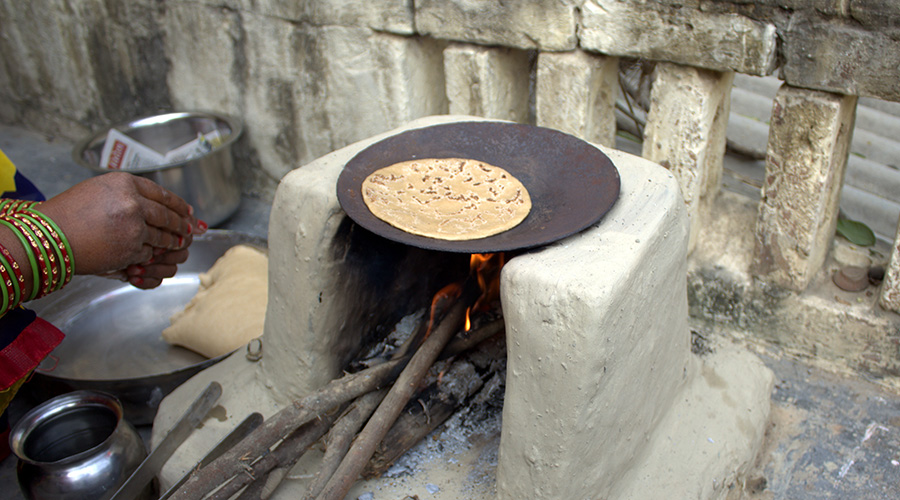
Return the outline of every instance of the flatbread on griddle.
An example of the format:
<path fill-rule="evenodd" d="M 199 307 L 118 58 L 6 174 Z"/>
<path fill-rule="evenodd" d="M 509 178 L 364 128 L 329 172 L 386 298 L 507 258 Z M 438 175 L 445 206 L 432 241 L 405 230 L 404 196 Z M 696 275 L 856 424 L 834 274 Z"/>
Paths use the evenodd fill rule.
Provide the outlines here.
<path fill-rule="evenodd" d="M 370 174 L 362 183 L 362 193 L 365 204 L 375 216 L 391 225 L 409 233 L 437 239 L 457 241 L 478 239 L 504 232 L 516 226 L 525 219 L 531 208 L 531 200 L 524 185 L 504 169 L 477 160 L 458 158 L 429 158 L 402 162 L 385 167 Z"/>

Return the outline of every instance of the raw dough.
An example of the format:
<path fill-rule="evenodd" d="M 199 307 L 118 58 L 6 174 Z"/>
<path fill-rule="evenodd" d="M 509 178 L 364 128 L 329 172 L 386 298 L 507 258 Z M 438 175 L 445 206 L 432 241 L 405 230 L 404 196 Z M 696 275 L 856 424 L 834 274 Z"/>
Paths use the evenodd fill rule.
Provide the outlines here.
<path fill-rule="evenodd" d="M 183 310 L 170 317 L 171 326 L 162 331 L 163 340 L 187 348 L 209 358 L 226 354 L 246 344 L 251 340 L 262 335 L 267 301 L 267 255 L 259 249 L 244 244 L 229 248 L 216 262 L 208 272 L 200 274 L 200 286 L 198 292 Z"/>
<path fill-rule="evenodd" d="M 514 227 L 524 220 L 531 208 L 531 201 L 526 188 L 521 182 L 504 169 L 477 160 L 457 158 L 431 159 L 401 162 L 378 170 L 369 175 L 362 184 L 363 199 L 373 215 L 397 228 L 413 234 L 444 240 L 469 240 L 482 238 L 503 232 Z"/>

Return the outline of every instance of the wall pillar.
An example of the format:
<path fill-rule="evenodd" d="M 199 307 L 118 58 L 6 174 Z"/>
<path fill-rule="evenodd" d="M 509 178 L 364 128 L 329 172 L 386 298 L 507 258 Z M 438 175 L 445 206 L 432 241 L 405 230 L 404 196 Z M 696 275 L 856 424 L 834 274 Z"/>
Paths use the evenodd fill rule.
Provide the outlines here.
<path fill-rule="evenodd" d="M 593 143 L 611 147 L 615 145 L 616 124 L 615 103 L 618 90 L 618 58 L 592 54 L 582 51 L 566 52 L 541 52 L 537 58 L 536 112 L 536 125 L 557 129 Z"/>
<path fill-rule="evenodd" d="M 854 123 L 857 97 L 796 88 L 784 85 L 778 90 L 773 104 L 766 158 L 766 174 L 759 208 L 752 273 L 781 286 L 797 291 L 803 291 L 823 264 L 834 235 L 838 215 L 840 195 Z"/>
<path fill-rule="evenodd" d="M 530 75 L 531 69 L 531 57 L 527 51 L 499 47 L 487 47 L 463 44 L 453 44 L 444 50 L 444 66 L 446 81 L 446 91 L 449 102 L 449 114 L 454 115 L 467 115 L 506 120 L 523 123 L 528 121 Z"/>
<path fill-rule="evenodd" d="M 898 222 L 898 226 L 892 251 L 889 263 L 885 273 L 885 278 L 883 282 L 880 298 L 880 302 L 883 307 L 896 313 L 900 313 L 900 222 Z"/>
<path fill-rule="evenodd" d="M 642 156 L 658 163 L 670 170 L 678 179 L 691 223 L 689 250 L 694 248 L 697 235 L 720 189 L 726 140 L 726 131 L 730 105 L 730 97 L 734 72 L 718 72 L 668 63 L 659 63 L 655 70 L 650 108 L 644 135 Z"/>

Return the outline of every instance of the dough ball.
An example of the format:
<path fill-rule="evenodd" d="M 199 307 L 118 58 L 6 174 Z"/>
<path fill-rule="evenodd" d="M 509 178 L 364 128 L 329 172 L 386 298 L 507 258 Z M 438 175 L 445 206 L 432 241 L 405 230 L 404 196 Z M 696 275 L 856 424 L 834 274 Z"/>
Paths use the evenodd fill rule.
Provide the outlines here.
<path fill-rule="evenodd" d="M 209 358 L 213 358 L 230 352 L 245 345 L 251 340 L 262 335 L 267 301 L 268 257 L 262 250 L 246 245 L 239 245 L 229 249 L 223 256 L 219 258 L 209 271 L 201 274 L 199 290 L 185 308 L 170 318 L 171 325 L 162 332 L 163 339 L 168 343 L 184 347 Z"/>

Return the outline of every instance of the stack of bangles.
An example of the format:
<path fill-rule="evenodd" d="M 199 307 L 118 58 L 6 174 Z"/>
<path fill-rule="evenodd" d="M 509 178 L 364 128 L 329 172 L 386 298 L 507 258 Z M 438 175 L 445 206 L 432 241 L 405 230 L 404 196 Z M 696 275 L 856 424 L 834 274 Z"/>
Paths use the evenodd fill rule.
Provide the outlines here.
<path fill-rule="evenodd" d="M 71 279 L 74 272 L 74 260 L 71 248 L 63 233 L 53 221 L 39 211 L 37 202 L 22 200 L 3 199 L 0 203 L 0 224 L 7 227 L 18 237 L 24 248 L 28 258 L 33 278 L 30 296 L 24 298 L 25 280 L 21 267 L 6 248 L 0 245 L 0 277 L 3 281 L 0 290 L 0 317 L 22 302 L 36 299 L 63 288 Z"/>

